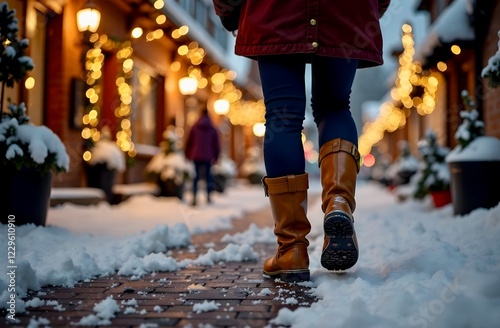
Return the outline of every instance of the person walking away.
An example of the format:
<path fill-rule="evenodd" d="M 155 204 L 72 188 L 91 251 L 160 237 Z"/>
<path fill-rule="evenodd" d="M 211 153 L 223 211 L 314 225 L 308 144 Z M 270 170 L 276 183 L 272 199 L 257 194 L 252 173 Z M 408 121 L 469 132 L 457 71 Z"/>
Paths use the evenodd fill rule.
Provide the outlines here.
<path fill-rule="evenodd" d="M 382 65 L 382 38 L 379 21 L 389 5 L 390 0 L 361 0 L 341 1 L 319 0 L 290 0 L 285 2 L 278 0 L 213 0 L 215 12 L 219 16 L 224 27 L 236 35 L 235 54 L 256 60 L 258 64 L 266 109 L 265 117 L 264 158 L 267 176 L 263 178 L 264 194 L 269 197 L 275 223 L 274 233 L 277 237 L 278 249 L 275 255 L 264 262 L 263 275 L 290 282 L 309 280 L 310 276 L 307 249 L 309 243 L 306 237 L 311 228 L 307 215 L 307 198 L 308 180 L 301 137 L 306 106 L 305 85 L 305 65 L 311 64 L 312 113 L 318 130 L 320 152 L 319 161 L 322 189 L 322 209 L 324 213 L 324 244 L 320 263 L 328 270 L 345 270 L 353 266 L 358 260 L 358 245 L 354 227 L 355 189 L 360 157 L 357 147 L 357 130 L 350 111 L 350 93 L 356 69 Z"/>
<path fill-rule="evenodd" d="M 192 127 L 190 131 L 186 142 L 185 151 L 186 158 L 194 162 L 195 170 L 195 176 L 193 180 L 193 185 L 192 189 L 193 197 L 192 205 L 195 206 L 197 202 L 198 181 L 203 177 L 206 183 L 207 203 L 211 203 L 210 195 L 214 188 L 214 180 L 211 171 L 211 167 L 218 159 L 220 152 L 220 141 L 218 133 L 209 116 L 207 108 L 203 108 L 200 116 L 197 122 Z"/>

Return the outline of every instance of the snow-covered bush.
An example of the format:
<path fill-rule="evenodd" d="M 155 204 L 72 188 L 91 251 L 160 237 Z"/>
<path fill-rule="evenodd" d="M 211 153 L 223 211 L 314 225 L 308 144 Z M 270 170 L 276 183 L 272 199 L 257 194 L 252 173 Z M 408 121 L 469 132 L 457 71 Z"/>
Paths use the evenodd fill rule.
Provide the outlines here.
<path fill-rule="evenodd" d="M 220 175 L 224 176 L 228 178 L 234 178 L 237 174 L 237 168 L 236 163 L 232 160 L 226 155 L 222 153 L 219 157 L 217 161 L 212 167 L 212 173 L 215 175 Z"/>
<path fill-rule="evenodd" d="M 385 173 L 385 179 L 393 186 L 397 186 L 409 183 L 411 177 L 416 173 L 418 169 L 419 163 L 417 158 L 411 154 L 410 148 L 408 142 L 405 140 L 401 140 L 398 144 L 400 151 L 400 155 L 393 164 L 389 166 Z"/>
<path fill-rule="evenodd" d="M 459 144 L 461 150 L 468 146 L 473 140 L 480 136 L 484 135 L 484 124 L 479 118 L 479 113 L 476 109 L 475 101 L 471 98 L 466 90 L 463 90 L 461 94 L 465 109 L 460 112 L 460 117 L 464 120 L 458 128 L 455 134 L 455 137 Z"/>
<path fill-rule="evenodd" d="M 450 186 L 450 172 L 446 162 L 445 161 L 446 156 L 449 152 L 448 148 L 440 146 L 437 141 L 437 137 L 434 131 L 429 129 L 426 133 L 425 138 L 419 141 L 418 147 L 422 160 L 415 179 L 417 179 L 416 188 L 414 195 L 415 198 L 420 199 L 424 198 L 428 194 L 433 191 L 438 191 L 449 190 Z"/>
<path fill-rule="evenodd" d="M 458 142 L 458 145 L 450 151 L 446 158 L 447 163 L 455 162 L 488 161 L 495 161 L 500 160 L 500 153 L 496 150 L 500 145 L 500 140 L 492 136 L 484 136 L 484 122 L 479 119 L 479 113 L 476 109 L 476 105 L 465 89 L 462 93 L 462 97 L 465 108 L 459 113 L 463 121 L 458 128 L 455 134 L 455 138 Z"/>
<path fill-rule="evenodd" d="M 169 127 L 164 131 L 163 136 L 164 140 L 160 144 L 161 152 L 153 156 L 152 158 L 146 167 L 146 174 L 149 180 L 158 181 L 158 177 L 162 181 L 173 180 L 178 186 L 194 175 L 194 166 L 185 157 L 179 145 L 181 143 L 180 138 L 174 127 Z"/>
<path fill-rule="evenodd" d="M 4 111 L 4 88 L 13 88 L 15 83 L 21 81 L 34 67 L 32 59 L 24 54 L 24 50 L 28 47 L 29 43 L 27 39 L 18 40 L 17 36 L 18 30 L 18 21 L 15 17 L 15 10 L 10 10 L 6 2 L 2 2 L 0 6 L 0 87 L 1 91 L 0 102 L 0 165 L 4 167 L 10 167 L 18 169 L 27 168 L 38 170 L 43 174 L 49 172 L 66 172 L 69 168 L 69 157 L 64 146 L 58 136 L 45 126 L 35 126 L 29 123 L 29 118 L 26 114 L 26 107 L 24 103 L 18 105 L 11 103 L 9 98 L 8 111 Z"/>
<path fill-rule="evenodd" d="M 481 73 L 481 77 L 489 79 L 488 80 L 489 85 L 494 88 L 500 86 L 500 31 L 498 31 L 499 40 L 498 43 L 498 50 L 493 56 L 489 58 L 487 66 L 484 67 Z"/>
<path fill-rule="evenodd" d="M 123 172 L 126 168 L 126 164 L 125 155 L 118 146 L 111 138 L 111 133 L 108 127 L 103 128 L 101 133 L 101 137 L 93 146 L 91 150 L 91 157 L 88 163 L 90 165 L 105 164 L 108 170 L 115 170 L 118 172 Z"/>

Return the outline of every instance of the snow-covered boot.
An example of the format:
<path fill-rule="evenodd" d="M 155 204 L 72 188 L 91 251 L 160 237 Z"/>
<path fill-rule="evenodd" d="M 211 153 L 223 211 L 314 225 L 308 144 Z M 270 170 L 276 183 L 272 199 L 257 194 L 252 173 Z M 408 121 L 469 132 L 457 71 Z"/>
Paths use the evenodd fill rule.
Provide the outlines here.
<path fill-rule="evenodd" d="M 309 261 L 307 250 L 309 243 L 305 236 L 311 231 L 311 225 L 306 216 L 307 210 L 308 173 L 299 175 L 291 175 L 274 178 L 268 178 L 266 177 L 262 180 L 266 196 L 269 196 L 272 211 L 275 222 L 274 232 L 277 237 L 278 247 L 276 254 L 272 257 L 267 259 L 264 264 L 264 274 L 272 278 L 279 278 L 283 281 L 289 282 L 308 281 L 310 277 L 309 266 Z"/>
<path fill-rule="evenodd" d="M 360 157 L 357 147 L 349 141 L 338 138 L 329 141 L 322 146 L 320 150 L 319 160 L 322 189 L 322 209 L 324 213 L 324 231 L 325 235 L 321 261 L 322 266 L 329 270 L 345 270 L 353 266 L 358 261 L 358 245 L 353 223 L 354 223 L 353 214 L 355 207 L 355 196 L 356 178 L 359 171 Z"/>

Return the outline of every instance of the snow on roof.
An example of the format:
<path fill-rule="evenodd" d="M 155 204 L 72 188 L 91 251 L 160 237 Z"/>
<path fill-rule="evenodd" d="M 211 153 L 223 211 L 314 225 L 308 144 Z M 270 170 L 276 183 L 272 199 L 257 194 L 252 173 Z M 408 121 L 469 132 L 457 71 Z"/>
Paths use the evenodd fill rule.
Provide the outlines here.
<path fill-rule="evenodd" d="M 432 54 L 435 48 L 444 43 L 450 43 L 458 40 L 467 41 L 475 39 L 475 33 L 473 28 L 469 23 L 468 15 L 472 13 L 472 7 L 469 0 L 456 0 L 446 8 L 443 11 L 431 26 L 424 42 L 416 47 L 414 59 L 424 63 L 426 58 Z"/>

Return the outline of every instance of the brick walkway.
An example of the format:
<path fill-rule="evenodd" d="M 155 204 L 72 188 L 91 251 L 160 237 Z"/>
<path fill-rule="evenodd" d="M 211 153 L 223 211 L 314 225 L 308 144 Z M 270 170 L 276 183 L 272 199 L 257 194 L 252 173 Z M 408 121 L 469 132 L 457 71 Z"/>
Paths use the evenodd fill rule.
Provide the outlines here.
<path fill-rule="evenodd" d="M 20 322 L 17 326 L 9 323 L 8 327 L 26 327 L 32 318 L 45 318 L 50 321 L 50 327 L 73 327 L 82 317 L 96 313 L 92 310 L 94 305 L 111 296 L 120 304 L 120 310 L 111 321 L 111 327 L 180 327 L 240 327 L 273 327 L 269 322 L 282 307 L 294 309 L 300 306 L 308 306 L 315 300 L 308 294 L 309 288 L 303 286 L 283 284 L 262 277 L 262 265 L 265 258 L 275 253 L 276 244 L 254 244 L 253 249 L 260 254 L 259 262 L 227 262 L 208 267 L 191 267 L 175 272 L 163 272 L 145 276 L 139 280 L 131 281 L 130 277 L 116 275 L 96 279 L 76 285 L 72 288 L 58 287 L 46 287 L 41 290 L 47 294 L 38 297 L 47 301 L 57 301 L 57 303 L 36 308 L 28 308 L 25 313 L 16 315 Z M 196 249 L 195 253 L 187 252 L 186 249 L 174 250 L 172 256 L 178 259 L 193 258 L 208 251 L 205 244 L 212 243 L 212 247 L 217 250 L 224 248 L 226 244 L 220 242 L 222 236 L 246 230 L 251 222 L 260 227 L 272 226 L 271 210 L 268 208 L 254 213 L 250 213 L 241 219 L 233 220 L 233 229 L 192 236 L 192 242 Z M 214 301 L 220 306 L 214 311 L 197 313 L 193 311 L 193 305 L 205 301 Z M 132 299 L 136 300 L 137 306 L 125 305 Z M 135 309 L 135 313 L 124 313 L 125 308 Z M 267 287 L 273 294 L 260 293 Z M 36 292 L 26 299 L 31 299 L 40 293 Z M 286 304 L 291 303 L 296 300 L 299 304 Z M 5 310 L 0 314 L 5 317 Z"/>

